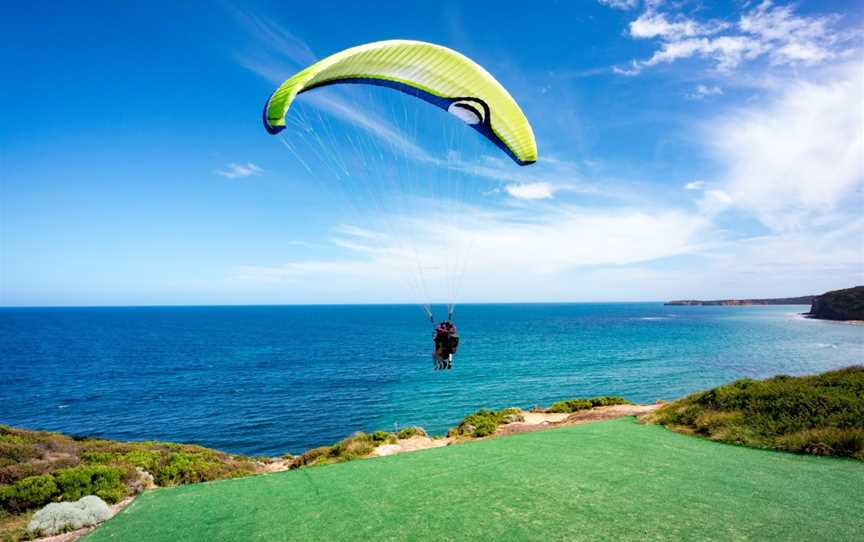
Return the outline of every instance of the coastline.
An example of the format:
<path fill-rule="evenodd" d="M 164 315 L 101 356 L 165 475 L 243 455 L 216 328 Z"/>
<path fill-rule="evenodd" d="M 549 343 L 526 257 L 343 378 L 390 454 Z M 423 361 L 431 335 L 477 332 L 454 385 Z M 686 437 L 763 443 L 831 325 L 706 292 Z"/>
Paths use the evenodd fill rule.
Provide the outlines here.
<path fill-rule="evenodd" d="M 553 480 L 561 473 L 542 457 L 551 453 L 560 461 L 583 454 L 570 449 L 592 450 L 607 469 L 618 469 L 621 463 L 613 458 L 626 449 L 640 458 L 643 449 L 630 438 L 662 439 L 654 444 L 654 468 L 669 468 L 668 445 L 698 448 L 720 444 L 728 446 L 711 448 L 713 457 L 727 456 L 737 470 L 739 454 L 754 454 L 755 449 L 793 453 L 783 458 L 794 471 L 802 462 L 796 456 L 830 456 L 864 460 L 864 451 L 860 444 L 864 427 L 846 427 L 838 408 L 861 408 L 857 391 L 864 382 L 864 366 L 854 366 L 800 378 L 781 375 L 764 380 L 740 379 L 720 387 L 690 394 L 671 403 L 633 404 L 620 397 L 606 396 L 558 401 L 547 408 L 480 410 L 468 415 L 444 436 L 430 436 L 420 427 L 407 427 L 397 432 L 356 433 L 330 446 L 313 448 L 296 457 L 245 457 L 191 445 L 151 442 L 128 443 L 78 438 L 0 426 L 6 444 L 18 443 L 18 454 L 24 457 L 13 470 L 3 469 L 4 477 L 26 469 L 42 468 L 42 475 L 20 474 L 24 483 L 0 486 L 3 506 L 16 515 L 8 516 L 2 530 L 16 540 L 32 539 L 22 534 L 36 510 L 45 504 L 74 501 L 78 496 L 66 493 L 72 472 L 76 491 L 106 499 L 119 521 L 109 521 L 108 533 L 97 530 L 96 538 L 139 521 L 122 510 L 132 505 L 135 517 L 153 502 L 199 492 L 220 506 L 228 502 L 220 495 L 237 490 L 257 495 L 258 489 L 287 484 L 286 490 L 303 492 L 297 481 L 323 476 L 331 484 L 352 483 L 333 475 L 346 471 L 325 468 L 336 463 L 361 463 L 367 466 L 347 467 L 357 474 L 396 468 L 396 476 L 418 476 L 433 463 L 451 473 L 451 457 L 471 472 L 488 462 L 478 461 L 473 450 L 489 450 L 497 466 L 503 454 L 511 456 L 512 462 L 532 461 L 535 476 Z M 776 423 L 790 410 L 813 404 L 816 398 L 821 406 L 812 416 L 807 429 L 781 430 Z M 202 521 L 199 509 L 184 509 L 162 540 L 177 540 L 184 521 Z M 94 531 L 96 527 L 89 527 L 38 539 L 42 542 L 71 542 Z M 416 458 L 368 463 L 362 460 L 406 454 L 426 450 Z M 316 466 L 304 475 L 275 476 L 262 481 L 260 476 Z M 23 500 L 36 498 L 32 487 L 52 487 L 57 487 L 40 502 Z M 691 456 L 691 469 L 707 469 L 702 453 Z M 402 517 L 400 497 L 389 500 L 395 518 Z M 318 499 L 306 503 L 306 513 L 318 518 Z M 606 434 L 602 440 L 580 440 L 575 434 Z M 481 476 L 476 482 L 485 492 L 497 487 Z M 531 444 L 559 441 L 560 445 L 540 450 Z M 133 466 L 136 481 L 121 478 Z M 511 498 L 511 486 L 505 484 L 501 498 Z M 121 487 L 111 486 L 110 471 L 115 471 L 114 484 L 124 480 Z M 326 531 L 326 524 L 314 521 L 314 530 Z M 369 488 L 379 487 L 377 476 L 371 476 Z M 148 460 L 146 472 L 135 463 Z M 513 472 L 505 466 L 504 477 L 509 480 Z M 224 484 L 207 484 L 230 479 L 238 481 Z M 766 455 L 749 455 L 759 463 Z M 770 483 L 780 488 L 783 476 Z M 276 502 L 284 496 L 281 492 L 270 497 Z M 678 478 L 691 479 L 686 469 Z M 399 493 L 401 484 L 387 486 Z M 500 438 L 520 434 L 520 439 Z M 765 396 L 777 396 L 766 403 Z"/>
<path fill-rule="evenodd" d="M 796 319 L 825 322 L 848 325 L 856 326 L 860 326 L 864 325 L 864 320 L 838 320 L 825 318 L 821 318 L 814 316 L 809 313 L 789 313 L 796 317 Z"/>

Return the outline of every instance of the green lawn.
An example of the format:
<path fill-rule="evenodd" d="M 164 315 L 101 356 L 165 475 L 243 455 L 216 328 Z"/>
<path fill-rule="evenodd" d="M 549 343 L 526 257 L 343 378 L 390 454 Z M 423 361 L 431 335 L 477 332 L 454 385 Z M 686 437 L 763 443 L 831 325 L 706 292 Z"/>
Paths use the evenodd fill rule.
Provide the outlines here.
<path fill-rule="evenodd" d="M 162 541 L 195 540 L 207 541 L 354 540 L 358 539 L 435 540 L 485 539 L 490 540 L 728 540 L 733 539 L 820 540 L 860 540 L 864 529 L 864 463 L 856 461 L 805 456 L 737 447 L 673 433 L 659 426 L 637 424 L 631 417 L 617 420 L 526 434 L 382 458 L 147 492 L 85 540 Z"/>

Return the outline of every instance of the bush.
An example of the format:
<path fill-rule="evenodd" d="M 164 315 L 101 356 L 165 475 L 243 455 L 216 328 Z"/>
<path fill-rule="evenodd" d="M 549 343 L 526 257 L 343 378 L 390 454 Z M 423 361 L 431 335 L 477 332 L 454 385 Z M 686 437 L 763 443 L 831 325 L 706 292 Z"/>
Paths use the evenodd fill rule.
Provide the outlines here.
<path fill-rule="evenodd" d="M 11 513 L 18 513 L 44 505 L 61 493 L 53 477 L 49 475 L 39 475 L 25 478 L 11 485 L 0 488 L 0 502 L 5 510 Z"/>
<path fill-rule="evenodd" d="M 573 399 L 556 402 L 546 412 L 559 413 L 572 413 L 580 411 L 602 406 L 608 406 L 624 404 L 630 404 L 630 402 L 621 397 L 615 396 L 602 396 L 589 399 Z"/>
<path fill-rule="evenodd" d="M 162 455 L 160 452 L 154 450 L 142 449 L 129 451 L 122 456 L 122 461 L 127 463 L 135 467 L 138 467 L 151 473 L 157 469 Z"/>
<path fill-rule="evenodd" d="M 397 433 L 397 438 L 401 440 L 408 439 L 413 437 L 417 435 L 417 429 L 414 427 L 408 427 L 401 430 Z"/>
<path fill-rule="evenodd" d="M 404 428 L 397 433 L 396 437 L 403 440 L 411 438 L 415 436 L 427 436 L 426 431 L 422 427 L 416 426 L 413 426 Z"/>
<path fill-rule="evenodd" d="M 152 474 L 157 483 L 161 486 L 167 486 L 208 481 L 228 477 L 232 474 L 226 466 L 217 456 L 205 453 L 174 452 L 169 454 L 162 464 L 152 466 L 153 470 Z"/>
<path fill-rule="evenodd" d="M 374 442 L 372 436 L 361 432 L 358 432 L 333 446 L 331 456 L 340 460 L 347 460 L 354 459 L 365 456 L 371 453 L 377 445 Z"/>
<path fill-rule="evenodd" d="M 377 445 L 385 443 L 391 442 L 395 439 L 392 434 L 385 431 L 378 431 L 369 435 L 370 440 Z"/>
<path fill-rule="evenodd" d="M 294 458 L 290 466 L 291 469 L 296 469 L 302 467 L 316 464 L 330 457 L 332 452 L 332 447 L 328 446 L 322 446 L 324 447 L 313 448 Z"/>
<path fill-rule="evenodd" d="M 793 377 L 782 375 L 761 381 L 743 379 L 730 384 L 688 396 L 663 407 L 654 413 L 649 420 L 669 427 L 676 431 L 694 433 L 723 442 L 821 455 L 832 455 L 864 459 L 864 367 L 858 366 L 807 377 Z"/>
<path fill-rule="evenodd" d="M 98 524 L 112 517 L 112 512 L 106 503 L 97 497 L 91 495 L 74 502 L 51 503 L 37 512 L 29 523 L 27 529 L 32 534 L 36 535 L 49 536 Z"/>
<path fill-rule="evenodd" d="M 598 396 L 590 399 L 592 407 L 608 406 L 617 405 L 628 404 L 632 404 L 631 402 L 619 396 Z"/>
<path fill-rule="evenodd" d="M 474 437 L 482 437 L 492 435 L 495 433 L 502 417 L 498 412 L 481 409 L 462 420 L 457 429 L 459 434 Z"/>
<path fill-rule="evenodd" d="M 38 457 L 38 453 L 32 445 L 22 441 L 16 437 L 11 435 L 7 436 L 0 437 L 0 459 L 4 460 L 8 464 L 26 461 Z"/>
<path fill-rule="evenodd" d="M 121 483 L 121 472 L 118 468 L 100 465 L 89 465 L 66 469 L 62 469 L 55 472 L 54 477 L 62 495 L 62 499 L 68 501 L 75 501 L 87 495 L 95 495 L 110 503 L 115 503 L 123 499 L 127 494 L 127 488 Z"/>
<path fill-rule="evenodd" d="M 550 406 L 547 412 L 556 413 L 571 413 L 583 410 L 587 410 L 592 408 L 592 403 L 588 400 L 574 399 L 557 402 Z"/>

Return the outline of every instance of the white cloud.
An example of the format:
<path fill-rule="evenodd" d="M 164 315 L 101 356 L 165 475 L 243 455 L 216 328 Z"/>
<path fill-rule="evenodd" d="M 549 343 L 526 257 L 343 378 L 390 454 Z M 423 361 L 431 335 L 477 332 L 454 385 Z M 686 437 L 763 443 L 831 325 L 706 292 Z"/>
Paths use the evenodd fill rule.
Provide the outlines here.
<path fill-rule="evenodd" d="M 817 63 L 835 56 L 834 46 L 839 38 L 830 26 L 840 18 L 836 15 L 803 17 L 795 15 L 791 6 L 773 6 L 772 1 L 766 0 L 755 9 L 740 18 L 739 27 L 741 31 L 757 36 L 762 43 L 766 44 L 771 61 L 776 64 L 794 64 L 799 62 L 807 64 Z"/>
<path fill-rule="evenodd" d="M 598 0 L 599 3 L 615 9 L 625 10 L 629 10 L 635 8 L 639 4 L 639 0 Z"/>
<path fill-rule="evenodd" d="M 674 21 L 669 21 L 664 14 L 648 10 L 641 15 L 629 25 L 630 36 L 636 39 L 661 38 L 672 40 L 677 40 L 689 37 L 713 34 L 727 28 L 729 24 L 719 21 L 710 21 L 704 25 L 692 19 L 684 17 L 677 17 Z"/>
<path fill-rule="evenodd" d="M 265 48 L 298 65 L 307 65 L 316 61 L 317 57 L 311 49 L 302 39 L 288 31 L 271 19 L 246 12 L 234 7 L 229 7 L 236 19 L 249 34 L 255 37 L 256 42 Z"/>
<path fill-rule="evenodd" d="M 710 123 L 704 135 L 706 143 L 726 169 L 719 184 L 736 205 L 752 212 L 765 224 L 775 230 L 798 228 L 819 219 L 852 208 L 859 212 L 864 206 L 864 84 L 859 64 L 854 63 L 829 71 L 820 82 L 793 81 L 768 104 L 758 104 L 725 113 Z"/>
<path fill-rule="evenodd" d="M 242 178 L 252 176 L 260 176 L 265 171 L 255 164 L 250 162 L 245 164 L 231 163 L 227 165 L 224 169 L 214 171 L 214 173 L 227 178 Z"/>
<path fill-rule="evenodd" d="M 729 208 L 734 202 L 733 198 L 726 192 L 720 189 L 708 189 L 703 192 L 702 196 L 698 202 L 698 207 L 703 215 L 710 218 L 715 216 Z"/>
<path fill-rule="evenodd" d="M 629 24 L 629 35 L 635 39 L 656 39 L 660 41 L 659 48 L 646 60 L 634 60 L 627 66 L 613 68 L 616 73 L 633 76 L 645 68 L 688 58 L 695 57 L 711 60 L 720 71 L 731 71 L 745 62 L 764 57 L 773 65 L 814 65 L 849 54 L 845 45 L 854 38 L 854 32 L 840 32 L 834 28 L 840 19 L 837 15 L 815 16 L 795 14 L 792 6 L 777 6 L 767 0 L 745 12 L 735 23 L 717 20 L 699 21 L 680 14 L 672 15 L 658 11 L 656 6 L 648 6 L 640 16 Z"/>
<path fill-rule="evenodd" d="M 578 164 L 571 161 L 559 159 L 552 155 L 544 155 L 543 160 L 528 167 L 514 167 L 509 159 L 496 156 L 483 155 L 477 161 L 467 162 L 457 159 L 448 161 L 447 166 L 473 176 L 485 178 L 507 183 L 502 189 L 513 197 L 524 199 L 548 199 L 558 192 L 565 191 L 571 193 L 619 199 L 630 199 L 631 195 L 611 183 L 606 183 L 601 187 L 598 183 L 584 180 L 583 168 L 594 168 L 597 164 L 588 160 Z M 497 189 L 488 193 L 497 193 Z"/>
<path fill-rule="evenodd" d="M 685 190 L 700 190 L 704 189 L 707 185 L 706 181 L 700 180 L 697 180 L 686 183 L 684 186 Z"/>
<path fill-rule="evenodd" d="M 695 100 L 701 100 L 707 97 L 721 95 L 723 94 L 723 90 L 718 86 L 708 86 L 700 83 L 694 90 L 686 95 L 688 99 Z"/>
<path fill-rule="evenodd" d="M 410 238 L 382 235 L 378 241 L 335 242 L 344 255 L 324 260 L 300 260 L 272 266 L 249 265 L 235 269 L 231 275 L 232 288 L 258 292 L 266 291 L 280 299 L 296 289 L 286 288 L 285 283 L 302 285 L 303 295 L 311 295 L 314 300 L 356 301 L 360 296 L 370 301 L 451 301 L 465 298 L 479 300 L 572 298 L 574 289 L 586 295 L 596 295 L 573 283 L 573 274 L 593 273 L 592 269 L 607 269 L 609 276 L 615 276 L 615 269 L 700 250 L 702 233 L 708 224 L 702 217 L 673 210 L 614 209 L 606 212 L 566 206 L 547 214 L 519 217 L 503 213 L 467 213 L 465 223 L 459 226 L 441 221 L 439 216 L 392 217 L 400 232 L 415 232 Z M 606 283 L 605 297 L 621 298 L 614 286 Z M 525 286 L 514 290 L 513 283 Z"/>
<path fill-rule="evenodd" d="M 535 183 L 515 184 L 506 185 L 505 189 L 508 194 L 514 198 L 531 200 L 540 199 L 551 199 L 558 188 L 548 183 L 542 182 Z"/>

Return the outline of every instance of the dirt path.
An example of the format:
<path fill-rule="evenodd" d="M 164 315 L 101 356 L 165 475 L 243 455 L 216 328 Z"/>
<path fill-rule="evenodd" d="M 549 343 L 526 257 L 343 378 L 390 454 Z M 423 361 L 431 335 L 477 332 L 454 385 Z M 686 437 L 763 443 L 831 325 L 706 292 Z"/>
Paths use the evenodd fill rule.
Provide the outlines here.
<path fill-rule="evenodd" d="M 618 405 L 603 407 L 597 407 L 590 410 L 570 414 L 552 413 L 523 413 L 525 421 L 499 426 L 495 436 L 504 436 L 514 434 L 537 431 L 546 429 L 613 419 L 628 416 L 642 416 L 659 408 L 663 404 L 650 404 L 648 405 Z"/>
<path fill-rule="evenodd" d="M 662 404 L 652 404 L 648 405 L 617 405 L 605 407 L 599 407 L 586 411 L 574 413 L 519 412 L 525 421 L 498 426 L 495 437 L 543 430 L 552 428 L 613 419 L 626 416 L 642 416 L 659 408 Z M 466 440 L 448 437 L 440 438 L 431 438 L 427 436 L 416 436 L 409 439 L 400 440 L 393 444 L 380 445 L 371 453 L 371 457 L 387 456 L 424 449 L 440 447 Z"/>
<path fill-rule="evenodd" d="M 425 449 L 445 446 L 451 443 L 453 439 L 447 438 L 431 438 L 427 436 L 415 436 L 408 439 L 399 440 L 394 444 L 387 444 L 379 446 L 372 452 L 371 457 L 385 456 Z"/>

